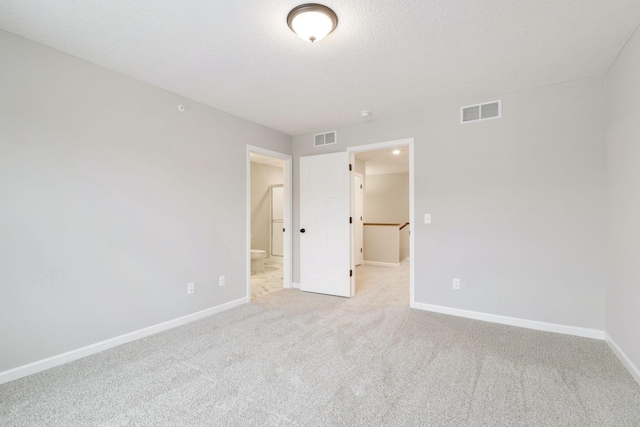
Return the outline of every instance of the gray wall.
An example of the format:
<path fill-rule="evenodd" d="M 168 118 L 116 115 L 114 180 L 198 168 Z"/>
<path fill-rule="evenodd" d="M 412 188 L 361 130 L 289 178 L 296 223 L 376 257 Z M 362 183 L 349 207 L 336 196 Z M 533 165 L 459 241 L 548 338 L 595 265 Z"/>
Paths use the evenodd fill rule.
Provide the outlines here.
<path fill-rule="evenodd" d="M 607 251 L 608 267 L 607 302 L 607 332 L 636 366 L 640 370 L 640 336 L 638 329 L 640 321 L 640 121 L 640 32 L 637 31 L 615 61 L 607 73 L 608 105 L 607 166 L 608 200 L 607 223 Z"/>
<path fill-rule="evenodd" d="M 370 223 L 402 223 L 409 222 L 409 173 L 393 173 L 395 174 L 373 175 L 367 175 L 367 179 L 364 194 L 364 221 Z"/>
<path fill-rule="evenodd" d="M 271 192 L 270 190 L 272 185 L 282 185 L 284 181 L 284 169 L 251 161 L 251 248 L 265 250 L 269 258 L 271 255 L 270 238 L 271 230 Z"/>
<path fill-rule="evenodd" d="M 294 179 L 298 178 L 297 159 L 302 156 L 345 150 L 349 146 L 415 137 L 415 208 L 417 221 L 425 213 L 432 213 L 433 224 L 426 225 L 418 221 L 415 228 L 416 301 L 450 307 L 581 327 L 605 329 L 605 168 L 604 151 L 606 100 L 604 75 L 502 96 L 504 110 L 502 119 L 459 125 L 459 105 L 452 105 L 387 119 L 373 120 L 338 128 L 338 145 L 314 148 L 311 134 L 294 136 Z M 299 282 L 298 235 L 294 234 L 294 280 Z M 299 230 L 299 193 L 294 183 L 294 228 Z M 452 277 L 461 278 L 462 290 L 452 291 Z"/>
<path fill-rule="evenodd" d="M 292 138 L 10 34 L 0 30 L 0 276 L 0 371 L 58 354 L 246 296 L 246 143 L 290 154 Z M 187 297 L 186 283 L 196 281 L 196 294 Z M 218 287 L 218 276 L 225 274 L 227 286 Z M 185 114 L 177 112 L 179 102 L 188 106 Z"/>

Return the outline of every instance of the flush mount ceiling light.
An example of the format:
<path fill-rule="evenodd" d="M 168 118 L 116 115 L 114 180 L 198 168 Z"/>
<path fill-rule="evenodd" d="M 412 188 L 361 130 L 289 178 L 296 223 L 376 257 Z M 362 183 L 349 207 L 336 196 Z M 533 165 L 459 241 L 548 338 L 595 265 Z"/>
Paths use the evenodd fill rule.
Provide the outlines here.
<path fill-rule="evenodd" d="M 319 4 L 309 3 L 297 6 L 289 12 L 287 19 L 288 26 L 305 41 L 314 42 L 320 40 L 333 31 L 337 27 L 338 19 L 334 11 L 327 7 Z"/>
<path fill-rule="evenodd" d="M 402 152 L 398 149 L 395 149 L 391 152 L 395 155 L 398 155 Z"/>

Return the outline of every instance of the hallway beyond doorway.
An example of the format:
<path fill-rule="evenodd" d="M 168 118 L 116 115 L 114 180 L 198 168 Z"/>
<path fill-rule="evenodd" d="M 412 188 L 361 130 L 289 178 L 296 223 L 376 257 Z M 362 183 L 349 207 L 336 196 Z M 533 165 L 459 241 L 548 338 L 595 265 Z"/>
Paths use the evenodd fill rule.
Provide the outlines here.
<path fill-rule="evenodd" d="M 383 305 L 394 305 L 409 306 L 409 284 L 410 258 L 405 258 L 398 267 L 384 267 L 364 264 L 360 266 L 356 267 L 356 292 L 354 298 L 358 299 L 363 298 L 366 302 L 376 306 Z"/>

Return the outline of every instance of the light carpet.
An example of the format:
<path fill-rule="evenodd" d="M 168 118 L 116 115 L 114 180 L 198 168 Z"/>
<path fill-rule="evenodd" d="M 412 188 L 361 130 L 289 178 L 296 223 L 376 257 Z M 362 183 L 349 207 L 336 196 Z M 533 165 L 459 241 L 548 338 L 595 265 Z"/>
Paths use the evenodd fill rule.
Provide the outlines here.
<path fill-rule="evenodd" d="M 256 425 L 353 426 L 640 426 L 640 388 L 602 341 L 517 328 L 408 309 L 408 270 L 406 262 L 399 268 L 364 266 L 357 268 L 358 295 L 350 300 L 287 289 L 271 293 L 235 309 L 0 386 L 0 426 L 252 426 Z"/>

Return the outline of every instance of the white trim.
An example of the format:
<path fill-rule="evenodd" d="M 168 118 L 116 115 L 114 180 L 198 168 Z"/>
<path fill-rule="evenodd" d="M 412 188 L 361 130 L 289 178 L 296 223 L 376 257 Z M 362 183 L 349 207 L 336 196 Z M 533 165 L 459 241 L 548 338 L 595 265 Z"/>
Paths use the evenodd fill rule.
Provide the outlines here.
<path fill-rule="evenodd" d="M 357 226 L 359 225 L 361 229 L 360 231 L 361 235 L 362 243 L 360 255 L 360 262 L 364 262 L 364 254 L 363 250 L 364 244 L 364 226 L 363 217 L 359 220 L 355 210 L 355 202 L 357 197 L 359 197 L 358 192 L 359 190 L 361 198 L 361 211 L 364 216 L 364 188 L 365 182 L 363 174 L 355 172 L 355 153 L 350 153 L 350 160 L 353 164 L 353 181 L 352 188 L 354 189 L 354 193 L 351 198 L 352 208 L 352 215 L 354 219 L 353 224 L 353 229 L 352 234 L 354 238 L 352 240 L 351 250 L 353 254 L 352 265 L 354 269 L 358 265 L 355 261 L 355 254 L 356 242 L 355 237 Z M 351 296 L 355 296 L 355 274 L 351 281 L 352 287 Z M 355 188 L 355 182 L 358 177 L 360 178 L 360 182 L 361 188 Z"/>
<path fill-rule="evenodd" d="M 409 146 L 414 143 L 414 138 L 406 138 L 404 139 L 394 140 L 390 141 L 360 145 L 347 147 L 347 151 L 355 153 L 360 152 L 373 151 L 401 146 Z"/>
<path fill-rule="evenodd" d="M 571 326 L 543 322 L 531 320 L 491 314 L 460 309 L 414 302 L 410 307 L 417 309 L 466 318 L 519 327 L 537 330 L 577 336 L 603 340 L 605 339 L 605 332 L 600 330 Z"/>
<path fill-rule="evenodd" d="M 355 288 L 356 279 L 355 266 L 356 268 L 354 251 L 355 243 L 355 223 L 350 220 L 349 233 L 349 254 L 350 278 L 349 297 L 355 296 L 356 289 Z M 349 214 L 352 219 L 355 215 L 355 195 L 354 191 L 355 175 L 355 154 L 351 152 L 347 151 L 349 158 L 349 187 Z"/>
<path fill-rule="evenodd" d="M 415 195 L 414 176 L 415 172 L 414 163 L 415 158 L 414 151 L 414 141 L 412 137 L 408 143 L 409 149 L 409 173 L 410 211 L 409 237 L 410 241 L 409 256 L 412 260 L 409 264 L 410 268 L 410 304 L 415 303 L 415 260 L 417 259 L 415 249 L 415 229 L 416 225 L 415 220 Z"/>
<path fill-rule="evenodd" d="M 370 151 L 391 148 L 401 146 L 408 146 L 409 150 L 409 192 L 410 198 L 409 202 L 410 212 L 409 228 L 410 234 L 410 257 L 416 260 L 415 253 L 415 217 L 414 213 L 415 207 L 414 174 L 414 138 L 407 138 L 403 139 L 389 141 L 356 146 L 347 147 L 347 151 L 353 154 L 359 152 Z M 415 262 L 410 262 L 410 306 L 413 307 L 415 303 Z M 352 232 L 352 239 L 353 241 L 353 230 Z M 352 258 L 353 261 L 353 253 Z"/>
<path fill-rule="evenodd" d="M 351 223 L 349 232 L 350 238 L 350 268 L 352 273 L 350 277 L 350 292 L 349 297 L 355 296 L 356 290 L 356 280 L 355 267 L 361 264 L 356 264 L 355 257 L 355 227 L 358 222 L 355 211 L 355 202 L 356 194 L 354 189 L 356 176 L 360 176 L 362 186 L 364 183 L 364 175 L 355 172 L 355 153 L 347 151 L 349 154 L 349 163 L 352 167 L 352 171 L 350 168 L 350 176 L 349 180 L 350 184 L 349 196 L 350 212 L 350 216 L 355 220 Z M 364 261 L 362 254 L 361 263 Z M 362 202 L 364 203 L 364 192 Z M 363 229 L 361 233 L 365 233 Z"/>
<path fill-rule="evenodd" d="M 239 299 L 164 322 L 128 333 L 96 343 L 44 359 L 21 366 L 6 371 L 0 372 L 0 384 L 2 384 L 58 366 L 130 342 L 179 326 L 228 310 L 248 302 L 248 298 L 244 297 Z"/>
<path fill-rule="evenodd" d="M 398 263 L 391 263 L 385 262 L 371 261 L 363 260 L 363 264 L 368 265 L 376 266 L 389 267 L 398 267 L 401 265 Z"/>
<path fill-rule="evenodd" d="M 292 284 L 292 288 L 297 289 L 301 289 L 301 287 L 300 283 L 294 282 Z"/>
<path fill-rule="evenodd" d="M 283 184 L 284 190 L 284 201 L 283 212 L 284 210 L 283 226 L 286 230 L 283 237 L 284 254 L 283 259 L 283 271 L 284 278 L 283 288 L 292 288 L 293 246 L 293 234 L 292 209 L 293 203 L 292 156 L 287 154 L 282 153 L 260 147 L 247 144 L 246 153 L 246 264 L 246 295 L 250 300 L 251 290 L 251 261 L 250 257 L 251 245 L 251 179 L 250 175 L 251 163 L 250 156 L 252 152 L 258 154 L 284 160 L 284 180 Z"/>
<path fill-rule="evenodd" d="M 634 364 L 622 350 L 607 332 L 605 332 L 605 340 L 607 344 L 612 351 L 629 372 L 638 384 L 640 385 L 640 369 L 634 365 Z"/>

